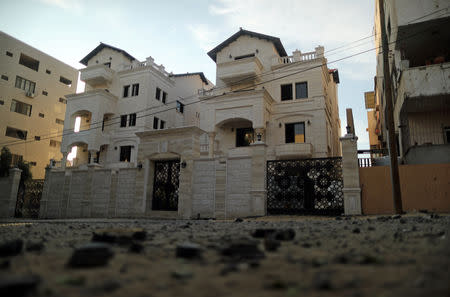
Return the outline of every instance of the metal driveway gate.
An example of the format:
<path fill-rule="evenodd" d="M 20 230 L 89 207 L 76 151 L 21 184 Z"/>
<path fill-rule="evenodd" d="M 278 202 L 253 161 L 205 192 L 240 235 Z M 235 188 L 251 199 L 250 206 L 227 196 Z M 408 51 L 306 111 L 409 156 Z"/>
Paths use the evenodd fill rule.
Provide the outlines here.
<path fill-rule="evenodd" d="M 34 179 L 34 180 L 25 181 L 24 185 L 19 187 L 16 203 L 15 213 L 15 217 L 20 218 L 39 218 L 40 202 L 41 198 L 44 184 L 44 179 Z"/>
<path fill-rule="evenodd" d="M 281 160 L 267 161 L 267 213 L 271 215 L 276 214 L 307 214 L 334 215 L 343 213 L 343 196 L 342 157 L 336 157 L 334 158 L 324 158 L 293 160 Z"/>
<path fill-rule="evenodd" d="M 166 210 L 174 211 L 178 210 L 178 192 L 179 184 L 180 160 L 170 160 L 168 161 L 155 161 L 155 170 L 153 190 L 152 210 Z"/>

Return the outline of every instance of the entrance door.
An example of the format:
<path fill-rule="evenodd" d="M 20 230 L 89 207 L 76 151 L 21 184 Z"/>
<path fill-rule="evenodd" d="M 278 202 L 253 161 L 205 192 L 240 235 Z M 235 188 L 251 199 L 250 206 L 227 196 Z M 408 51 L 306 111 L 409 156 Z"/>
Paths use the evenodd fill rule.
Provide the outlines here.
<path fill-rule="evenodd" d="M 179 180 L 180 160 L 169 160 L 167 161 L 155 161 L 155 170 L 153 190 L 152 210 L 178 211 L 178 196 Z"/>

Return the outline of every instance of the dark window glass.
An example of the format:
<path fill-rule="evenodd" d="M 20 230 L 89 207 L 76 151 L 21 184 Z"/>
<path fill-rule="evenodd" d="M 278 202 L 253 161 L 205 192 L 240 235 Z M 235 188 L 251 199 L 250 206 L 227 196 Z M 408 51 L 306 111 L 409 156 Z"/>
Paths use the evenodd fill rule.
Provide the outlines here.
<path fill-rule="evenodd" d="M 156 92 L 155 97 L 157 100 L 160 100 L 161 93 L 161 89 L 160 88 L 156 88 Z"/>
<path fill-rule="evenodd" d="M 60 76 L 60 82 L 70 87 L 72 83 L 72 81 L 62 76 Z"/>
<path fill-rule="evenodd" d="M 153 125 L 153 129 L 158 129 L 158 125 L 159 119 L 156 117 L 154 117 Z"/>
<path fill-rule="evenodd" d="M 5 75 L 1 75 L 1 79 L 8 81 L 9 77 L 8 79 L 8 76 Z"/>
<path fill-rule="evenodd" d="M 281 85 L 281 100 L 283 101 L 287 100 L 291 100 L 293 99 L 292 88 L 292 84 L 288 84 L 286 85 Z"/>
<path fill-rule="evenodd" d="M 49 74 L 51 74 L 51 71 L 47 69 L 46 68 L 46 73 Z"/>
<path fill-rule="evenodd" d="M 35 166 L 38 164 L 34 161 L 30 161 L 32 162 L 28 162 L 31 166 Z"/>
<path fill-rule="evenodd" d="M 14 128 L 10 127 L 7 127 L 6 131 L 5 136 L 7 136 L 20 139 L 22 140 L 26 140 L 27 136 L 27 131 Z"/>
<path fill-rule="evenodd" d="M 104 63 L 105 66 L 109 68 L 111 68 L 111 62 L 106 62 L 108 63 Z"/>
<path fill-rule="evenodd" d="M 236 147 L 250 146 L 249 145 L 254 142 L 254 133 L 253 128 L 237 128 L 236 131 Z"/>
<path fill-rule="evenodd" d="M 42 113 L 39 113 L 39 117 L 44 118 L 46 116 Z"/>
<path fill-rule="evenodd" d="M 296 99 L 307 98 L 308 98 L 308 93 L 307 82 L 300 82 L 302 83 L 297 83 L 295 84 L 296 88 Z"/>
<path fill-rule="evenodd" d="M 20 64 L 31 69 L 35 71 L 38 71 L 39 67 L 39 61 L 33 58 L 28 56 L 21 53 L 19 61 L 19 65 Z"/>
<path fill-rule="evenodd" d="M 121 118 L 120 127 L 126 127 L 127 121 L 127 115 L 121 115 Z"/>
<path fill-rule="evenodd" d="M 253 54 L 249 54 L 235 57 L 234 60 L 245 59 L 243 58 L 254 57 L 255 55 L 255 53 L 251 53 Z"/>
<path fill-rule="evenodd" d="M 121 146 L 120 149 L 120 162 L 129 162 L 131 157 L 131 150 L 132 146 Z"/>
<path fill-rule="evenodd" d="M 165 92 L 163 92 L 162 99 L 162 103 L 166 104 L 164 103 L 166 103 L 167 93 Z"/>
<path fill-rule="evenodd" d="M 160 123 L 160 129 L 164 129 L 165 127 L 165 121 L 161 120 Z"/>
<path fill-rule="evenodd" d="M 10 57 L 13 57 L 13 54 L 11 53 L 12 52 L 6 51 L 6 55 Z"/>
<path fill-rule="evenodd" d="M 139 84 L 133 84 L 132 87 L 132 96 L 138 96 L 139 92 Z"/>
<path fill-rule="evenodd" d="M 25 79 L 19 76 L 16 76 L 16 78 L 15 87 L 23 90 L 26 92 L 34 93 L 35 91 L 35 86 L 36 86 L 35 82 Z"/>
<path fill-rule="evenodd" d="M 128 85 L 127 85 L 123 87 L 123 97 L 125 98 L 129 96 L 129 90 L 130 86 Z"/>
<path fill-rule="evenodd" d="M 2 100 L 0 100 L 0 105 L 4 105 L 4 101 Z"/>
<path fill-rule="evenodd" d="M 183 113 L 184 113 L 184 104 L 179 101 L 177 101 L 177 106 L 176 108 L 178 112 Z"/>
<path fill-rule="evenodd" d="M 34 137 L 36 141 L 40 141 L 41 137 L 40 139 L 40 136 L 36 136 Z"/>
<path fill-rule="evenodd" d="M 67 99 L 63 98 L 60 97 L 59 100 L 60 103 L 67 104 Z"/>
<path fill-rule="evenodd" d="M 129 126 L 135 126 L 136 124 L 136 113 L 132 113 L 134 114 L 130 114 L 129 117 Z"/>
<path fill-rule="evenodd" d="M 46 91 L 42 91 L 42 94 L 46 96 L 48 96 L 48 92 Z"/>
<path fill-rule="evenodd" d="M 295 123 L 285 124 L 285 139 L 286 143 L 304 143 L 305 141 L 305 126 L 304 122 L 299 122 L 301 123 Z"/>
<path fill-rule="evenodd" d="M 445 127 L 444 129 L 444 133 L 445 143 L 450 144 L 450 127 Z"/>
<path fill-rule="evenodd" d="M 21 102 L 14 99 L 12 99 L 10 110 L 10 111 L 22 114 L 27 116 L 31 116 L 32 106 L 32 105 Z"/>
<path fill-rule="evenodd" d="M 58 119 L 57 119 L 55 121 L 57 124 L 64 125 L 64 120 Z"/>

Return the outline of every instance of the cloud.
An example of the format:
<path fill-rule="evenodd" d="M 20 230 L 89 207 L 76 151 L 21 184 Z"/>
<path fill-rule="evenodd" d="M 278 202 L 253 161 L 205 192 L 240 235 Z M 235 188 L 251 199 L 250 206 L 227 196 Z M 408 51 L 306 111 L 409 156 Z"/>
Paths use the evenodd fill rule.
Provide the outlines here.
<path fill-rule="evenodd" d="M 219 31 L 211 29 L 211 26 L 204 24 L 197 24 L 195 25 L 189 25 L 188 28 L 191 33 L 194 37 L 202 50 L 207 51 L 211 50 L 217 43 L 217 41 L 219 38 Z"/>
<path fill-rule="evenodd" d="M 38 0 L 41 2 L 48 5 L 55 6 L 59 8 L 61 8 L 65 10 L 70 10 L 79 14 L 82 10 L 83 5 L 82 7 L 81 1 L 77 0 Z"/>

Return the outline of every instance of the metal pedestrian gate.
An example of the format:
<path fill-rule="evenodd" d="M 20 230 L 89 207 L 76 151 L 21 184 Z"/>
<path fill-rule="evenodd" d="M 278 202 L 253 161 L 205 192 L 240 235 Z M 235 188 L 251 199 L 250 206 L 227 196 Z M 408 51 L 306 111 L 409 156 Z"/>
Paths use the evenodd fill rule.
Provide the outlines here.
<path fill-rule="evenodd" d="M 341 214 L 343 211 L 343 196 L 342 157 L 335 157 L 333 158 L 324 158 L 293 160 L 281 160 L 267 161 L 267 213 L 271 215 L 278 214 L 305 214 L 332 215 Z"/>
<path fill-rule="evenodd" d="M 40 202 L 44 185 L 44 179 L 36 179 L 27 181 L 22 185 L 19 188 L 17 196 L 15 212 L 15 217 L 20 218 L 39 218 Z"/>
<path fill-rule="evenodd" d="M 178 210 L 178 192 L 179 184 L 180 160 L 170 160 L 168 161 L 155 161 L 155 170 L 153 190 L 152 210 L 159 210 L 174 211 Z"/>

